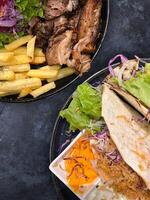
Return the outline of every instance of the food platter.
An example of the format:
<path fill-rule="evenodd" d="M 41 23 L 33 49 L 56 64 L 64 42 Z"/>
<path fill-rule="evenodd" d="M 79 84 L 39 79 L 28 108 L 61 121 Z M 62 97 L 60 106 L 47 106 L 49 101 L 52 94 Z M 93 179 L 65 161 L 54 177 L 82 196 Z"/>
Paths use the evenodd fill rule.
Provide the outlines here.
<path fill-rule="evenodd" d="M 80 131 L 73 132 L 69 132 L 69 125 L 66 120 L 60 117 L 58 117 L 56 121 L 52 135 L 52 137 L 50 147 L 50 163 L 54 160 L 54 164 L 55 162 L 56 161 L 53 159 L 60 157 L 61 154 L 62 156 L 66 149 L 68 149 L 70 145 L 69 146 L 70 142 L 72 144 L 77 135 L 79 135 Z M 53 182 L 59 199 L 73 199 L 77 200 L 78 198 L 61 182 L 52 174 Z M 108 68 L 105 68 L 103 69 L 92 76 L 85 81 L 86 82 L 95 87 L 96 87 L 101 84 L 104 80 L 105 78 L 105 82 L 107 80 L 106 77 L 109 73 L 109 72 Z M 62 109 L 63 110 L 67 108 L 70 103 L 72 99 L 72 96 L 71 96 L 66 103 Z M 119 63 L 117 63 L 113 65 L 112 66 L 113 71 L 114 69 L 116 70 L 119 65 Z M 138 120 L 142 120 L 138 122 L 143 123 L 143 120 L 144 118 L 137 118 Z M 149 62 L 149 59 L 140 59 L 143 61 Z M 134 105 L 132 105 L 132 103 L 127 100 L 128 103 L 131 103 L 132 108 L 133 110 Z M 136 108 L 140 113 L 141 111 Z M 121 95 L 122 99 L 124 99 L 123 95 L 122 97 Z M 148 117 L 147 114 L 144 116 Z"/>
<path fill-rule="evenodd" d="M 56 121 L 52 135 L 52 137 L 50 147 L 50 162 L 52 162 L 60 153 L 71 141 L 74 137 L 76 137 L 79 132 L 77 132 L 68 135 L 68 128 L 69 128 L 68 124 L 64 118 L 58 117 Z M 78 200 L 78 198 L 62 183 L 52 174 L 53 183 L 55 187 L 55 189 L 57 193 L 58 199 L 65 200 L 69 199 Z M 92 76 L 85 81 L 89 82 L 91 85 L 95 86 L 99 85 L 104 79 L 108 73 L 108 68 L 105 68 L 103 69 Z M 72 97 L 70 97 L 67 101 L 62 110 L 67 107 L 70 102 Z M 68 143 L 62 147 L 62 144 L 65 144 L 66 141 L 68 141 Z"/>
<path fill-rule="evenodd" d="M 17 97 L 16 95 L 8 96 L 0 98 L 0 101 L 4 102 L 21 103 L 33 101 L 41 99 L 45 97 L 51 96 L 52 95 L 62 90 L 71 84 L 80 77 L 78 76 L 80 75 L 74 74 L 72 75 L 67 77 L 56 81 L 56 88 L 51 90 L 48 92 L 42 95 L 37 97 L 38 98 L 34 98 L 30 96 L 25 97 L 21 99 L 17 99 Z M 109 0 L 103 1 L 102 13 L 101 22 L 102 20 L 101 27 L 99 37 L 97 45 L 97 49 L 92 58 L 92 63 L 95 57 L 98 53 L 99 52 L 106 33 L 109 20 Z"/>

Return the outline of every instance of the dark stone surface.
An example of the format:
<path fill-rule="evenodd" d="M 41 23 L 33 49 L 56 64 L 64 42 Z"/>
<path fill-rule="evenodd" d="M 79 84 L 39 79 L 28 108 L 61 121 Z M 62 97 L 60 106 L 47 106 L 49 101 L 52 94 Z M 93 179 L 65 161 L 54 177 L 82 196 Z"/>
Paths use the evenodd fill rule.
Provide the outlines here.
<path fill-rule="evenodd" d="M 16 104 L 0 103 L 0 200 L 57 200 L 48 168 L 49 164 L 49 145 L 54 123 L 60 109 L 66 100 L 74 90 L 79 83 L 95 72 L 107 65 L 107 61 L 113 56 L 118 53 L 122 53 L 131 58 L 135 54 L 142 57 L 149 57 L 150 53 L 150 22 L 149 18 L 150 2 L 149 0 L 110 0 L 110 20 L 107 33 L 101 49 L 94 62 L 92 70 L 79 80 L 72 85 L 61 92 L 51 97 L 35 102 L 23 104 Z"/>

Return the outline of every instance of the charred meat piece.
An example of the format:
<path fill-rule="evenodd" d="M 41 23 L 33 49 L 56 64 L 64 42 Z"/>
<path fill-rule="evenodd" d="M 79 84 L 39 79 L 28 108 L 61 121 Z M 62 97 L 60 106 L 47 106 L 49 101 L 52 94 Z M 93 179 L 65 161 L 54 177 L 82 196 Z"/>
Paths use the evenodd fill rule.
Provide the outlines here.
<path fill-rule="evenodd" d="M 102 0 L 87 0 L 87 1 L 83 9 L 83 11 L 80 20 L 79 28 L 79 32 L 78 36 L 79 42 L 84 38 L 86 38 L 86 43 L 85 41 L 84 48 L 82 45 L 82 51 L 88 53 L 93 53 L 95 50 L 95 44 L 99 33 L 100 27 L 101 7 L 102 9 Z M 82 44 L 83 46 L 83 43 Z"/>
<path fill-rule="evenodd" d="M 36 37 L 36 46 L 40 47 L 44 49 L 46 49 L 47 45 L 48 45 L 48 41 L 51 35 L 52 35 L 53 29 L 53 21 L 42 21 L 41 19 L 37 18 L 33 18 L 30 23 L 29 25 L 30 25 L 29 33 L 35 35 L 36 35 L 37 39 Z"/>
<path fill-rule="evenodd" d="M 64 13 L 71 12 L 77 8 L 79 3 L 78 0 L 48 0 L 47 3 L 45 10 L 45 16 L 47 20 L 50 20 L 60 16 L 64 14 Z"/>
<path fill-rule="evenodd" d="M 68 30 L 62 34 L 51 38 L 50 41 L 49 45 L 47 49 L 46 55 L 47 61 L 49 65 L 60 64 L 60 65 L 67 64 L 67 62 L 71 54 L 72 42 L 72 36 L 73 32 L 72 30 Z"/>
<path fill-rule="evenodd" d="M 75 61 L 75 66 L 76 70 L 80 72 L 81 74 L 89 70 L 90 66 L 90 62 L 91 60 L 89 55 L 86 54 L 90 54 L 95 52 L 94 51 L 96 50 L 96 45 L 95 45 L 98 35 L 99 31 L 101 11 L 102 5 L 102 0 L 87 0 L 87 1 L 84 7 L 83 8 L 82 13 L 80 17 L 79 26 L 78 37 L 78 41 L 76 45 L 74 47 L 72 53 L 73 60 Z"/>

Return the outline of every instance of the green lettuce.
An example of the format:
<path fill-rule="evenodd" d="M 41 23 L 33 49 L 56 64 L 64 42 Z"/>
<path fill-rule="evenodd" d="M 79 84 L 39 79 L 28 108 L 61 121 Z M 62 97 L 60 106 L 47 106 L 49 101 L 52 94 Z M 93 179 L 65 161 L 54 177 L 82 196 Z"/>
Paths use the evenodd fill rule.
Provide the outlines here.
<path fill-rule="evenodd" d="M 17 24 L 17 30 L 19 31 L 16 31 L 18 36 L 20 37 L 26 34 L 27 34 L 27 30 L 28 24 L 32 18 L 33 17 L 37 16 L 38 17 L 44 18 L 44 7 L 45 1 L 37 0 L 15 0 L 15 4 L 16 8 L 19 12 L 22 17 L 22 18 Z M 0 33 L 0 48 L 4 47 L 4 45 L 9 43 L 15 40 L 13 33 L 9 33 L 5 32 L 4 33 Z"/>
<path fill-rule="evenodd" d="M 24 26 L 24 24 L 29 22 L 32 18 L 32 17 L 37 16 L 42 17 L 43 19 L 44 15 L 44 5 L 42 5 L 41 0 L 15 0 L 15 4 L 17 9 L 18 9 L 20 13 L 23 17 L 22 25 L 23 24 Z"/>
<path fill-rule="evenodd" d="M 64 110 L 60 112 L 60 116 L 66 119 L 70 125 L 70 130 L 74 131 L 78 129 L 80 130 L 87 129 L 91 129 L 98 130 L 100 129 L 96 122 L 96 120 L 100 119 L 101 115 L 101 94 L 89 84 L 88 83 L 84 83 L 80 85 L 79 85 L 77 89 L 73 95 L 73 99 L 67 109 Z"/>
<path fill-rule="evenodd" d="M 148 70 L 148 65 L 145 71 L 145 73 L 138 73 L 136 77 L 131 78 L 130 80 L 125 81 L 123 87 L 130 93 L 137 98 L 147 106 L 150 108 L 150 74 L 150 70 Z"/>
<path fill-rule="evenodd" d="M 12 42 L 14 39 L 13 35 L 8 33 L 0 33 L 0 47 L 1 49 L 4 45 L 5 44 Z"/>

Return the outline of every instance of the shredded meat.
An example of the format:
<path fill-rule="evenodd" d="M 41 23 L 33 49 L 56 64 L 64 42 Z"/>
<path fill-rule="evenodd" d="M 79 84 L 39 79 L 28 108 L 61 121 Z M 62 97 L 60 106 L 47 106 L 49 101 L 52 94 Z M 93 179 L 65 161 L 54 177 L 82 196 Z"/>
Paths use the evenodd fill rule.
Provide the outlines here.
<path fill-rule="evenodd" d="M 112 151 L 113 151 L 117 148 L 113 142 L 110 137 L 108 137 L 103 144 L 103 149 L 99 150 L 100 145 L 98 140 L 91 140 L 91 142 L 95 157 L 95 160 L 97 160 L 96 168 L 101 177 L 103 177 L 115 191 L 121 193 L 126 196 L 130 200 L 137 200 L 135 199 L 144 200 L 149 200 L 150 198 L 150 190 L 148 190 L 144 182 L 122 159 L 118 162 L 113 162 L 113 160 L 109 158 L 107 152 Z"/>
<path fill-rule="evenodd" d="M 78 6 L 78 0 L 48 0 L 47 3 L 45 10 L 45 16 L 47 20 L 50 20 L 60 16 L 66 13 L 71 12 L 77 8 Z"/>
<path fill-rule="evenodd" d="M 62 34 L 52 38 L 50 40 L 49 46 L 47 50 L 46 55 L 47 61 L 49 65 L 60 64 L 60 65 L 67 64 L 67 60 L 69 59 L 71 53 L 72 41 L 71 43 L 72 38 L 72 34 L 73 32 L 74 31 L 68 30 Z"/>

